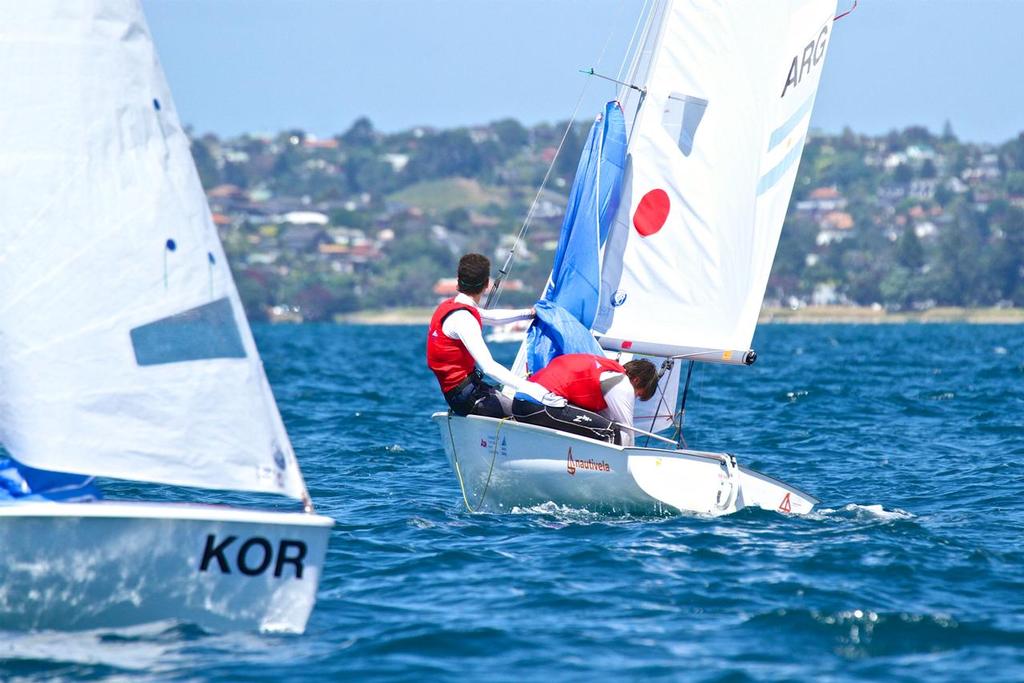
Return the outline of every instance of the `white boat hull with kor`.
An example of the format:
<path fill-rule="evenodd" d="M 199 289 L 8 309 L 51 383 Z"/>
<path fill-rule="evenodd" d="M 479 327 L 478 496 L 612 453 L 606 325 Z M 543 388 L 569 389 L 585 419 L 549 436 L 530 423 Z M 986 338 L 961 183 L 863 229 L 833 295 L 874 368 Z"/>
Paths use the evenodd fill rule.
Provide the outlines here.
<path fill-rule="evenodd" d="M 170 619 L 214 629 L 302 633 L 314 604 L 332 520 L 314 514 L 265 512 L 216 506 L 119 502 L 79 503 L 23 502 L 0 506 L 0 544 L 5 558 L 0 563 L 0 626 L 15 630 L 116 628 Z"/>
<path fill-rule="evenodd" d="M 549 503 L 601 512 L 643 514 L 682 512 L 715 515 L 730 514 L 748 506 L 791 514 L 807 514 L 819 501 L 802 491 L 760 473 L 737 465 L 734 457 L 724 453 L 618 446 L 520 422 L 475 416 L 463 417 L 437 412 L 432 417 L 440 429 L 447 456 L 460 482 L 467 507 L 474 511 L 499 512 Z"/>

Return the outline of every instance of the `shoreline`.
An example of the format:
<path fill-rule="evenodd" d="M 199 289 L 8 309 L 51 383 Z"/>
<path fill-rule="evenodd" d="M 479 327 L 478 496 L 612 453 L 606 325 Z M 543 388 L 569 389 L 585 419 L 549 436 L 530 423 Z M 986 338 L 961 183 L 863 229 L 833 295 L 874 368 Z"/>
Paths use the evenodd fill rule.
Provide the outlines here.
<path fill-rule="evenodd" d="M 759 324 L 902 324 L 917 323 L 1024 324 L 1024 308 L 995 308 L 937 307 L 923 311 L 911 311 L 889 312 L 868 307 L 848 306 L 825 306 L 821 307 L 808 307 L 794 310 L 786 308 L 763 308 L 758 319 Z M 433 312 L 432 308 L 409 307 L 392 309 L 370 310 L 336 316 L 335 322 L 341 324 L 370 325 L 427 325 Z"/>

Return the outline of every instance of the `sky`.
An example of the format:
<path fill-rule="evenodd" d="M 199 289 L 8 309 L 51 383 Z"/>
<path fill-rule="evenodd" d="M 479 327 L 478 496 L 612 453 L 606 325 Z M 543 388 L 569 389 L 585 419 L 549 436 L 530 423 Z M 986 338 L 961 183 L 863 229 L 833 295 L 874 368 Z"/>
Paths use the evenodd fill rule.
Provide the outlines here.
<path fill-rule="evenodd" d="M 222 136 L 298 128 L 324 137 L 345 131 L 358 117 L 367 116 L 380 131 L 393 132 L 424 124 L 440 128 L 479 124 L 510 117 L 529 125 L 568 119 L 580 100 L 580 116 L 589 119 L 614 92 L 612 86 L 578 73 L 581 68 L 616 74 L 644 0 L 143 0 L 143 5 L 182 120 L 200 133 L 212 132 Z M 1000 143 L 1024 131 L 1024 84 L 1021 77 L 1020 26 L 1024 25 L 1024 0 L 861 0 L 856 11 L 836 24 L 811 125 L 832 133 L 845 127 L 873 135 L 915 124 L 939 131 L 948 119 L 961 140 Z M 839 0 L 840 11 L 853 0 Z"/>

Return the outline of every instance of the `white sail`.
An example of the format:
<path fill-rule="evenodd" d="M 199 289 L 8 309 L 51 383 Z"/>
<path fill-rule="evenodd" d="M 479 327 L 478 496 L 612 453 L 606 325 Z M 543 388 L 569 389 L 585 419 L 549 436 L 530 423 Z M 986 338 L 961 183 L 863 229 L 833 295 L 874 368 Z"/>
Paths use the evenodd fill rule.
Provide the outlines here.
<path fill-rule="evenodd" d="M 773 0 L 769 2 L 711 2 L 707 0 L 670 0 L 656 7 L 660 20 L 647 31 L 641 54 L 628 78 L 646 90 L 629 141 L 629 159 L 620 211 L 605 249 L 601 305 L 595 325 L 604 348 L 741 363 L 750 345 L 798 167 L 831 32 L 836 0 Z"/>
<path fill-rule="evenodd" d="M 202 191 L 191 155 L 137 0 L 5 0 L 0 3 L 0 131 L 0 337 L 0 440 L 17 459 L 30 466 L 59 471 L 201 487 L 273 492 L 301 498 L 306 490 L 265 376 Z"/>

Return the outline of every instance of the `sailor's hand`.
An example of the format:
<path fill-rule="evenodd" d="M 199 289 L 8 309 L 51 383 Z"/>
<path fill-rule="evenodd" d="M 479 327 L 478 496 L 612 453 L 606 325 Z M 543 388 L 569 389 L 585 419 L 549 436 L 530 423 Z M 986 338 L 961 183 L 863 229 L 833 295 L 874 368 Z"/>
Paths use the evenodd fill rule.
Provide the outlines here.
<path fill-rule="evenodd" d="M 568 404 L 567 399 L 553 392 L 547 392 L 542 399 L 542 404 L 548 407 L 563 408 Z"/>
<path fill-rule="evenodd" d="M 536 402 L 543 402 L 543 397 L 548 393 L 548 389 L 547 389 L 541 385 L 534 382 L 528 381 L 518 389 L 528 395 Z"/>

